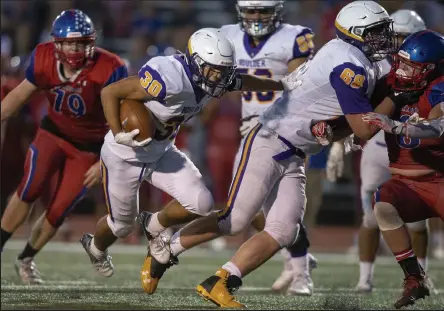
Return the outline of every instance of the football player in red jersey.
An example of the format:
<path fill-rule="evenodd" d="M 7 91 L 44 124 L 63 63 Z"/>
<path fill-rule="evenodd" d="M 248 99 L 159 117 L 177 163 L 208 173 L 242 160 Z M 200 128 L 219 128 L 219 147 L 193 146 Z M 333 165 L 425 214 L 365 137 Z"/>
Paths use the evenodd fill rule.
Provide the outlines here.
<path fill-rule="evenodd" d="M 392 251 L 405 274 L 404 291 L 395 304 L 396 308 L 413 304 L 416 300 L 429 295 L 429 289 L 424 279 L 425 274 L 412 249 L 411 241 L 405 224 L 430 218 L 439 217 L 444 220 L 444 139 L 441 135 L 444 109 L 444 36 L 436 32 L 425 30 L 412 35 L 405 40 L 394 60 L 388 79 L 393 91 L 391 98 L 398 108 L 393 117 L 393 125 L 387 117 L 372 113 L 363 116 L 363 120 L 384 130 L 388 149 L 392 178 L 380 186 L 374 196 L 374 213 L 385 240 Z M 418 118 L 434 120 L 426 123 L 422 122 L 416 124 L 411 119 Z M 398 122 L 407 122 L 405 127 Z"/>
<path fill-rule="evenodd" d="M 39 44 L 32 53 L 26 72 L 26 78 L 6 96 L 1 105 L 1 121 L 7 119 L 24 105 L 33 93 L 39 89 L 44 91 L 51 105 L 47 115 L 43 120 L 34 140 L 30 145 L 25 164 L 24 176 L 18 188 L 12 197 L 1 220 L 1 248 L 26 218 L 34 201 L 41 196 L 42 189 L 56 172 L 61 173 L 53 198 L 46 211 L 33 226 L 30 239 L 16 261 L 16 269 L 23 282 L 30 284 L 41 284 L 42 280 L 33 259 L 36 254 L 55 234 L 59 226 L 91 187 L 100 181 L 99 151 L 108 128 L 103 112 L 100 97 L 100 92 L 102 88 L 127 76 L 127 70 L 122 60 L 117 56 L 105 50 L 95 47 L 96 32 L 93 23 L 81 10 L 64 10 L 55 20 L 52 27 L 53 42 Z"/>

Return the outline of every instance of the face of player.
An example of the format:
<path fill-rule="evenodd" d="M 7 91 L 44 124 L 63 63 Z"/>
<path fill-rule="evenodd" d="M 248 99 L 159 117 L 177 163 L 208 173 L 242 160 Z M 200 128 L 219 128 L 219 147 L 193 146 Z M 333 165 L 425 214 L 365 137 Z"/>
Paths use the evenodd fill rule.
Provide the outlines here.
<path fill-rule="evenodd" d="M 244 9 L 242 12 L 244 13 L 244 17 L 247 22 L 258 22 L 260 21 L 265 22 L 269 21 L 272 17 L 274 13 L 274 8 L 269 8 L 271 9 Z"/>
<path fill-rule="evenodd" d="M 206 92 L 212 96 L 218 97 L 225 92 L 229 84 L 234 73 L 234 69 L 232 67 L 220 66 L 216 66 L 204 65 L 201 70 L 202 78 L 203 85 L 202 86 Z"/>
<path fill-rule="evenodd" d="M 61 43 L 62 52 L 67 55 L 75 53 L 84 53 L 86 49 L 86 45 L 84 42 L 78 41 L 65 41 Z"/>

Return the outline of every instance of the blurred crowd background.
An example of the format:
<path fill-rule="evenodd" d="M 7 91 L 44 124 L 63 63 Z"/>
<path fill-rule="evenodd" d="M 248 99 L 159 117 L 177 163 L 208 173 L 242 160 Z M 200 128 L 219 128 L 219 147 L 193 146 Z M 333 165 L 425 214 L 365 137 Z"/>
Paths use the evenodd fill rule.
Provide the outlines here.
<path fill-rule="evenodd" d="M 23 79 L 28 58 L 36 44 L 50 40 L 51 23 L 62 10 L 73 8 L 80 9 L 90 16 L 96 27 L 98 36 L 97 45 L 118 54 L 126 63 L 131 74 L 136 74 L 139 68 L 152 57 L 160 55 L 170 55 L 185 48 L 189 36 L 200 27 L 219 27 L 225 24 L 238 23 L 234 0 L 217 0 L 195 1 L 186 0 L 168 1 L 90 0 L 1 0 L 1 80 L 2 94 L 7 93 Z M 232 163 L 240 141 L 238 129 L 240 117 L 240 103 L 225 98 L 219 108 L 200 119 L 195 118 L 183 127 L 176 144 L 188 154 L 202 172 L 219 206 L 223 205 L 231 181 Z M 308 197 L 306 223 L 316 237 L 316 228 L 338 228 L 336 244 L 348 244 L 354 235 L 343 233 L 346 229 L 353 230 L 360 224 L 361 214 L 359 192 L 359 163 L 360 153 L 356 152 L 346 157 L 346 169 L 344 177 L 333 185 L 324 179 L 324 173 L 328 148 L 319 154 L 309 158 L 307 171 L 308 177 L 307 193 Z M 2 125 L 1 168 L 1 212 L 5 209 L 9 197 L 15 190 L 23 174 L 23 165 L 27 149 L 47 109 L 47 102 L 42 94 L 36 94 L 17 116 Z M 285 1 L 285 22 L 307 26 L 315 32 L 315 44 L 317 49 L 335 36 L 334 20 L 341 7 L 351 1 L 335 0 L 315 0 L 297 1 Z M 80 236 L 75 230 L 86 231 L 93 227 L 97 218 L 105 213 L 101 188 L 97 187 L 88 197 L 81 202 L 66 223 L 58 238 L 76 239 Z M 406 8 L 416 10 L 424 19 L 428 28 L 444 33 L 444 1 L 391 1 L 378 1 L 390 14 L 399 9 Z M 141 209 L 157 210 L 171 198 L 145 184 L 140 189 Z M 42 210 L 50 197 L 49 191 L 47 196 L 36 203 L 35 210 Z M 135 234 L 125 242 L 137 242 L 139 236 Z M 28 230 L 26 226 L 22 230 L 23 235 Z"/>

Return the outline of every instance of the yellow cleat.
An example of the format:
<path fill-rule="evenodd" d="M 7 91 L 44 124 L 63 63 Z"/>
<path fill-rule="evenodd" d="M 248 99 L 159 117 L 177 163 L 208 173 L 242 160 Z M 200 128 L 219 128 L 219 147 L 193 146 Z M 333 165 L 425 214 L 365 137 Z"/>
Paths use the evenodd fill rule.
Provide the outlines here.
<path fill-rule="evenodd" d="M 163 264 L 159 263 L 156 259 L 148 254 L 145 259 L 140 274 L 142 286 L 143 290 L 148 294 L 152 294 L 156 291 L 159 281 L 163 275 L 166 270 L 173 265 L 178 264 L 178 260 L 176 256 L 171 256 L 170 260 L 167 264 Z"/>
<path fill-rule="evenodd" d="M 242 281 L 239 277 L 230 275 L 229 272 L 223 269 L 219 269 L 216 273 L 197 286 L 196 290 L 199 295 L 212 302 L 220 307 L 227 308 L 246 308 L 246 306 L 236 301 L 233 293 L 242 285 Z"/>

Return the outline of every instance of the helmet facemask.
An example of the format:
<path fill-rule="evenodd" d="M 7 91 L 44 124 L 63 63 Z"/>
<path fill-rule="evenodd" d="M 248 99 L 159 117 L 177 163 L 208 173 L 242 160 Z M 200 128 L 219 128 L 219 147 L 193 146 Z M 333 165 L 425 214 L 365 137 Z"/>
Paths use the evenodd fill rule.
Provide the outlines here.
<path fill-rule="evenodd" d="M 87 61 L 93 58 L 95 49 L 95 35 L 89 37 L 71 38 L 58 38 L 54 37 L 56 55 L 57 59 L 66 64 L 73 70 L 77 70 L 81 68 L 86 65 Z M 73 51 L 65 52 L 63 49 L 63 42 L 82 44 L 84 45 L 83 51 Z"/>
<path fill-rule="evenodd" d="M 213 97 L 220 97 L 227 92 L 228 88 L 232 82 L 235 74 L 236 66 L 215 65 L 204 61 L 197 53 L 190 55 L 188 49 L 186 54 L 192 75 L 193 82 L 207 94 Z"/>
<path fill-rule="evenodd" d="M 366 55 L 371 62 L 381 61 L 389 55 L 396 53 L 397 49 L 397 45 L 396 34 L 393 29 L 393 22 L 389 19 L 388 19 L 363 27 L 355 27 L 354 30 L 355 34 L 360 35 L 364 40 L 362 47 L 362 50 Z"/>
<path fill-rule="evenodd" d="M 242 28 L 246 33 L 254 37 L 261 37 L 269 34 L 275 31 L 279 27 L 282 20 L 282 4 L 276 4 L 278 5 L 267 7 L 240 7 L 238 4 L 236 7 L 238 14 L 238 18 Z M 249 17 L 255 15 L 258 17 Z"/>
<path fill-rule="evenodd" d="M 427 87 L 428 83 L 435 78 L 436 75 L 432 73 L 436 69 L 436 65 L 432 63 L 423 63 L 412 61 L 398 54 L 394 54 L 393 57 L 393 62 L 391 70 L 388 76 L 388 82 L 394 90 L 403 91 L 412 91 L 421 90 Z M 400 54 L 403 52 L 400 50 Z"/>

